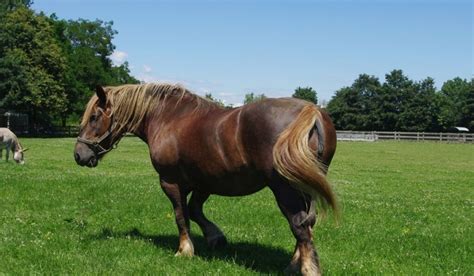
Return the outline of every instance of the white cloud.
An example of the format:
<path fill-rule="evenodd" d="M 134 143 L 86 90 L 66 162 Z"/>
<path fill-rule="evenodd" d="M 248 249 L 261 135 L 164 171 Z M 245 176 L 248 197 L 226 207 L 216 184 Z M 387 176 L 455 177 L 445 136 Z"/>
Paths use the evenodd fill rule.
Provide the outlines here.
<path fill-rule="evenodd" d="M 115 50 L 110 57 L 114 64 L 115 65 L 120 65 L 125 61 L 128 56 L 128 54 L 126 52 Z"/>
<path fill-rule="evenodd" d="M 153 70 L 152 69 L 151 67 L 147 65 L 143 65 L 143 71 L 148 74 L 149 73 Z"/>

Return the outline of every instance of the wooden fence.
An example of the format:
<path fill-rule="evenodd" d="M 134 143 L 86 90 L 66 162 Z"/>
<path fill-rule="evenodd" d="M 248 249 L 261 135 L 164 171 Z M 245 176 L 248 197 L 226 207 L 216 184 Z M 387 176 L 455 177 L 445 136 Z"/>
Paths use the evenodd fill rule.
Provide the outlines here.
<path fill-rule="evenodd" d="M 404 132 L 374 131 L 370 132 L 356 131 L 337 131 L 337 139 L 343 141 L 367 141 L 390 140 L 424 141 L 454 142 L 467 143 L 474 143 L 474 133 L 448 133 L 416 132 Z"/>

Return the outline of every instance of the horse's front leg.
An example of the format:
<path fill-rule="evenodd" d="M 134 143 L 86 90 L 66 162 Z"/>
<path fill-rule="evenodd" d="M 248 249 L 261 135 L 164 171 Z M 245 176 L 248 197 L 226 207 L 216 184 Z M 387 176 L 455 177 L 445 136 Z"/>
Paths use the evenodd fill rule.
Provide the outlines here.
<path fill-rule="evenodd" d="M 196 191 L 193 192 L 189 201 L 190 218 L 199 225 L 206 239 L 209 246 L 213 249 L 227 245 L 227 241 L 225 236 L 219 228 L 213 223 L 206 218 L 203 212 L 203 206 L 204 202 L 209 198 L 209 194 Z"/>
<path fill-rule="evenodd" d="M 169 183 L 162 179 L 161 178 L 160 184 L 163 190 L 168 197 L 172 203 L 174 210 L 176 222 L 179 232 L 179 246 L 178 250 L 174 256 L 194 256 L 194 249 L 193 244 L 190 238 L 190 228 L 189 213 L 186 201 L 186 197 L 189 192 L 184 191 L 180 188 L 178 184 L 173 183 Z"/>

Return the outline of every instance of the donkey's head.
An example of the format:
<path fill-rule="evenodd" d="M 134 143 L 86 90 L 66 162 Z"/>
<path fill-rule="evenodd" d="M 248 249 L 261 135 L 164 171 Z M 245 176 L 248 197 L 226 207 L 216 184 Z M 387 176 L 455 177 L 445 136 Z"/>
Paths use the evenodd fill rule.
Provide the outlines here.
<path fill-rule="evenodd" d="M 81 123 L 81 129 L 75 146 L 74 155 L 77 164 L 83 166 L 94 167 L 98 165 L 98 160 L 108 152 L 112 150 L 121 137 L 114 133 L 115 127 L 111 105 L 109 101 L 107 101 L 107 94 L 103 87 L 98 86 L 96 90 L 96 95 L 92 97 L 88 104 Z"/>
<path fill-rule="evenodd" d="M 25 149 L 20 148 L 14 152 L 14 156 L 13 158 L 15 162 L 20 164 L 23 165 L 25 163 L 24 158 L 24 152 L 28 150 L 28 148 L 23 148 Z"/>

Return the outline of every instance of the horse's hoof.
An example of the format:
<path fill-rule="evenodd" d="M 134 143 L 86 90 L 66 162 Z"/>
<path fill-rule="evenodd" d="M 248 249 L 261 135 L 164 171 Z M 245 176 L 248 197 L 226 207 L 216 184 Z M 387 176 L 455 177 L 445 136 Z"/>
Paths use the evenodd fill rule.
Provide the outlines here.
<path fill-rule="evenodd" d="M 194 248 L 191 242 L 185 242 L 178 250 L 175 254 L 175 257 L 193 257 L 194 253 Z"/>
<path fill-rule="evenodd" d="M 224 235 L 220 235 L 208 239 L 207 242 L 208 242 L 208 246 L 212 249 L 218 249 L 226 247 L 228 243 L 226 238 Z"/>
<path fill-rule="evenodd" d="M 177 257 L 193 257 L 194 253 L 193 251 L 187 250 L 178 250 L 175 254 L 174 256 Z"/>

